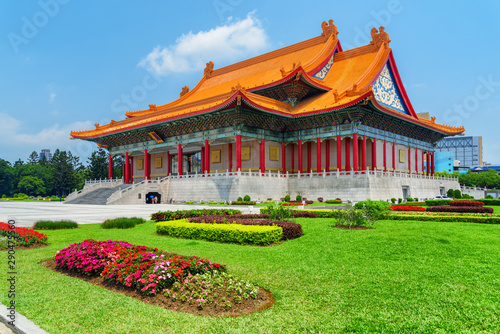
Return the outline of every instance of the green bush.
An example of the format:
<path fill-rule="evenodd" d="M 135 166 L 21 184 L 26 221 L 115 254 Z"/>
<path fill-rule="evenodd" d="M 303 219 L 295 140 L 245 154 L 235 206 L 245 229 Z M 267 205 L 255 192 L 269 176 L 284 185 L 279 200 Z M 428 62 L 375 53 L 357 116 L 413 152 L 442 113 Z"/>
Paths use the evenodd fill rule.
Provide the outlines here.
<path fill-rule="evenodd" d="M 394 205 L 396 202 L 396 198 L 391 198 L 391 201 Z"/>
<path fill-rule="evenodd" d="M 293 214 L 291 210 L 289 208 L 285 207 L 280 204 L 279 206 L 275 208 L 271 205 L 270 204 L 267 208 L 267 214 L 269 214 L 269 219 L 272 220 L 284 221 L 293 218 Z"/>
<path fill-rule="evenodd" d="M 402 203 L 402 198 L 398 198 L 398 203 Z"/>
<path fill-rule="evenodd" d="M 331 200 L 326 200 L 325 203 L 330 204 L 341 204 L 342 202 L 341 200 L 333 199 L 329 199 Z"/>
<path fill-rule="evenodd" d="M 475 223 L 496 224 L 500 224 L 500 217 L 492 216 L 488 217 L 474 216 L 468 216 L 464 215 L 460 216 L 450 215 L 430 215 L 408 214 L 391 214 L 385 219 L 392 220 L 403 220 L 424 221 L 447 222 L 468 222 Z"/>
<path fill-rule="evenodd" d="M 232 243 L 256 245 L 268 245 L 280 242 L 283 232 L 282 227 L 276 226 L 245 225 L 237 224 L 219 224 L 189 223 L 185 219 L 181 220 L 156 223 L 157 234 L 190 239 L 213 241 L 225 243 Z"/>
<path fill-rule="evenodd" d="M 361 210 L 353 208 L 338 210 L 333 211 L 333 215 L 337 222 L 337 225 L 349 226 L 350 229 L 353 226 L 367 226 L 372 225 L 377 219 L 373 216 L 371 211 L 365 206 Z"/>
<path fill-rule="evenodd" d="M 36 230 L 49 230 L 66 229 L 70 229 L 77 228 L 78 226 L 77 222 L 67 220 L 69 221 L 38 221 L 34 224 L 33 229 Z"/>
<path fill-rule="evenodd" d="M 296 197 L 296 201 L 302 201 L 302 196 L 301 195 L 297 195 Z"/>
<path fill-rule="evenodd" d="M 54 199 L 54 197 L 49 200 L 51 201 L 55 201 L 53 202 L 60 201 L 64 201 L 64 198 L 59 198 L 55 197 Z"/>
<path fill-rule="evenodd" d="M 418 202 L 418 197 L 415 197 L 414 200 L 416 202 Z"/>
<path fill-rule="evenodd" d="M 290 200 L 290 195 L 287 194 L 284 198 L 285 203 L 286 202 L 289 202 Z"/>
<path fill-rule="evenodd" d="M 407 197 L 406 200 L 408 202 L 413 202 L 413 198 L 409 197 Z"/>
<path fill-rule="evenodd" d="M 484 198 L 487 199 L 493 199 L 493 196 L 492 195 L 488 195 Z M 465 196 L 468 194 L 463 195 Z"/>
<path fill-rule="evenodd" d="M 218 204 L 218 202 L 216 201 L 211 201 L 209 202 L 208 203 L 208 204 L 213 205 Z"/>
<path fill-rule="evenodd" d="M 194 201 L 186 201 L 185 204 L 194 204 Z"/>
<path fill-rule="evenodd" d="M 447 192 L 447 197 L 452 198 L 454 198 L 455 192 L 453 189 L 449 189 Z"/>
<path fill-rule="evenodd" d="M 237 200 L 238 202 L 242 202 L 243 200 L 243 198 L 242 197 L 238 197 Z"/>
<path fill-rule="evenodd" d="M 454 191 L 454 198 L 456 199 L 460 199 L 462 197 L 461 192 L 461 191 L 457 189 L 457 190 Z"/>
<path fill-rule="evenodd" d="M 256 205 L 256 202 L 254 201 L 233 201 L 232 200 L 231 205 Z"/>
<path fill-rule="evenodd" d="M 224 204 L 224 201 L 220 201 L 219 204 Z"/>
<path fill-rule="evenodd" d="M 373 201 L 368 199 L 368 200 L 356 203 L 354 207 L 354 208 L 359 210 L 365 208 L 368 214 L 375 220 L 381 219 L 385 217 L 388 213 L 390 209 L 390 203 L 383 201 Z"/>
<path fill-rule="evenodd" d="M 101 226 L 104 229 L 110 229 L 114 228 L 123 229 L 132 228 L 139 224 L 144 224 L 145 220 L 141 218 L 134 217 L 132 218 L 123 218 L 109 219 L 103 222 Z"/>
<path fill-rule="evenodd" d="M 2 195 L 2 199 L 4 199 L 8 197 L 6 196 L 8 195 L 4 194 Z M 491 196 L 491 198 L 492 198 L 492 197 Z"/>
<path fill-rule="evenodd" d="M 425 203 L 426 206 L 442 206 L 449 205 L 450 201 L 450 200 L 443 199 L 439 199 L 437 200 L 426 200 Z"/>
<path fill-rule="evenodd" d="M 243 200 L 247 202 L 250 201 L 251 201 L 251 199 L 249 195 L 245 195 L 243 199 Z"/>
<path fill-rule="evenodd" d="M 151 219 L 157 222 L 161 221 L 165 221 L 176 220 L 185 218 L 205 216 L 214 215 L 230 215 L 241 214 L 241 210 L 229 209 L 218 209 L 212 208 L 210 209 L 197 209 L 189 210 L 167 211 L 160 211 L 151 215 Z"/>
<path fill-rule="evenodd" d="M 334 218 L 334 214 L 333 213 L 337 210 L 319 209 L 290 209 L 293 215 L 293 212 L 308 212 L 317 213 L 319 219 L 320 218 Z M 267 208 L 263 208 L 259 210 L 261 214 L 265 214 L 269 213 Z"/>
<path fill-rule="evenodd" d="M 481 201 L 485 204 L 483 205 L 496 206 L 500 205 L 500 199 L 478 199 L 476 200 Z"/>

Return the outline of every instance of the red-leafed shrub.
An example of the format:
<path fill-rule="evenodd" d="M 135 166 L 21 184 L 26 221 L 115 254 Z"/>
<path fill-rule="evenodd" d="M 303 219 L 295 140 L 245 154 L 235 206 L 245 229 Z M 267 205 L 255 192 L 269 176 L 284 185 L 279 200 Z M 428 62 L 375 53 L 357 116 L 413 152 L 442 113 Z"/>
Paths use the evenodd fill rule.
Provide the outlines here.
<path fill-rule="evenodd" d="M 394 211 L 426 211 L 426 209 L 422 207 L 416 206 L 391 206 L 390 209 Z"/>
<path fill-rule="evenodd" d="M 474 207 L 452 206 L 432 206 L 427 208 L 428 213 L 429 212 L 448 212 L 469 213 L 493 213 L 494 209 L 493 208 L 485 207 Z"/>
<path fill-rule="evenodd" d="M 293 222 L 282 221 L 262 220 L 254 220 L 234 218 L 229 218 L 226 216 L 207 216 L 203 217 L 194 217 L 186 219 L 190 222 L 195 223 L 204 223 L 225 224 L 229 223 L 247 225 L 256 225 L 271 226 L 273 225 L 281 227 L 283 230 L 283 240 L 294 239 L 300 237 L 303 233 L 301 225 Z"/>
<path fill-rule="evenodd" d="M 458 201 L 450 201 L 449 204 L 451 206 L 456 206 L 473 207 L 483 207 L 484 203 L 480 201 L 462 200 Z"/>

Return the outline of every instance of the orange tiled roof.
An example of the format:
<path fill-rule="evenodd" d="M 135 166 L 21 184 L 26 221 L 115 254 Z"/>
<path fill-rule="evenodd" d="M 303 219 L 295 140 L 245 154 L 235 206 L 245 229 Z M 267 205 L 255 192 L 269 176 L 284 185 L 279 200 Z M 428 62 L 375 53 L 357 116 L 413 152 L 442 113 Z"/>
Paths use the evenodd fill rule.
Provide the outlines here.
<path fill-rule="evenodd" d="M 149 105 L 149 109 L 126 113 L 127 119 L 100 126 L 96 123 L 96 129 L 71 133 L 72 137 L 85 139 L 105 135 L 143 126 L 147 124 L 156 123 L 209 111 L 229 104 L 238 96 L 252 106 L 285 115 L 294 116 L 345 107 L 371 95 L 372 93 L 371 85 L 388 61 L 393 61 L 392 50 L 387 46 L 390 41 L 381 27 L 381 34 L 372 34 L 373 39 L 370 44 L 343 52 L 337 37 L 336 28 L 331 20 L 329 25 L 322 23 L 323 35 L 219 69 L 213 69 L 213 62 L 207 63 L 204 76 L 190 92 L 185 86 L 179 99 L 161 106 Z M 303 100 L 295 106 L 253 93 L 261 87 L 269 87 L 289 78 L 294 75 L 299 77 L 305 82 L 325 92 Z M 405 100 L 410 110 L 411 116 L 386 108 L 394 115 L 446 134 L 457 134 L 463 132 L 463 128 L 455 128 L 420 119 L 415 114 L 409 100 Z M 322 81 L 312 76 L 331 59 L 334 54 L 334 62 Z"/>

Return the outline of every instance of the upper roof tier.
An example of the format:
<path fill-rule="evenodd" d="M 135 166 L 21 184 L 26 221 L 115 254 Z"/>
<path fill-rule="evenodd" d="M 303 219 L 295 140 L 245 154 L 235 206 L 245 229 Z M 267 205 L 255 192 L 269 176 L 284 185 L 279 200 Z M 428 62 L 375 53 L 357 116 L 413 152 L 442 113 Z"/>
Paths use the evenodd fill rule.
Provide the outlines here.
<path fill-rule="evenodd" d="M 89 139 L 129 130 L 225 108 L 233 103 L 236 97 L 243 99 L 247 105 L 261 110 L 291 117 L 297 117 L 344 108 L 368 99 L 380 110 L 389 114 L 404 119 L 446 135 L 461 134 L 465 128 L 446 126 L 418 119 L 402 84 L 389 44 L 390 40 L 383 27 L 372 29 L 372 40 L 370 44 L 349 50 L 343 51 L 337 36 L 338 32 L 332 20 L 322 23 L 322 34 L 317 37 L 274 51 L 218 69 L 214 69 L 214 63 L 210 61 L 206 66 L 203 77 L 191 91 L 187 86 L 183 87 L 178 100 L 159 106 L 151 104 L 147 110 L 125 112 L 126 119 L 101 126 L 96 123 L 96 129 L 70 133 L 73 138 Z"/>

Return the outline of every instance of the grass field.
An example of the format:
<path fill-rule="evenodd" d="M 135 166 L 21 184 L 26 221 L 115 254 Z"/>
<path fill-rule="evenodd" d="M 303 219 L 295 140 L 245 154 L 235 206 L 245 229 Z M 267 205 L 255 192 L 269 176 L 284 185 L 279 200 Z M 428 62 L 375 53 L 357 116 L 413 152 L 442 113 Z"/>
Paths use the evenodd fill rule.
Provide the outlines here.
<path fill-rule="evenodd" d="M 17 274 L 16 299 L 17 310 L 51 333 L 315 333 L 372 332 L 415 333 L 498 332 L 500 325 L 500 226 L 465 223 L 444 223 L 383 221 L 377 222 L 373 230 L 345 230 L 330 228 L 335 223 L 328 219 L 296 219 L 303 225 L 304 236 L 276 246 L 266 247 L 245 246 L 170 238 L 154 235 L 154 223 L 147 223 L 128 230 L 105 230 L 96 225 L 81 225 L 78 229 L 47 231 L 50 246 L 31 250 L 17 250 L 16 255 Z M 233 318 L 209 318 L 168 311 L 49 270 L 39 265 L 40 261 L 53 257 L 57 250 L 87 238 L 123 240 L 136 244 L 151 246 L 186 255 L 197 255 L 227 265 L 229 272 L 270 290 L 276 298 L 276 304 L 264 312 Z M 7 253 L 1 251 L 0 281 L 6 282 Z M 1 303 L 9 303 L 5 287 L 0 295 Z"/>

